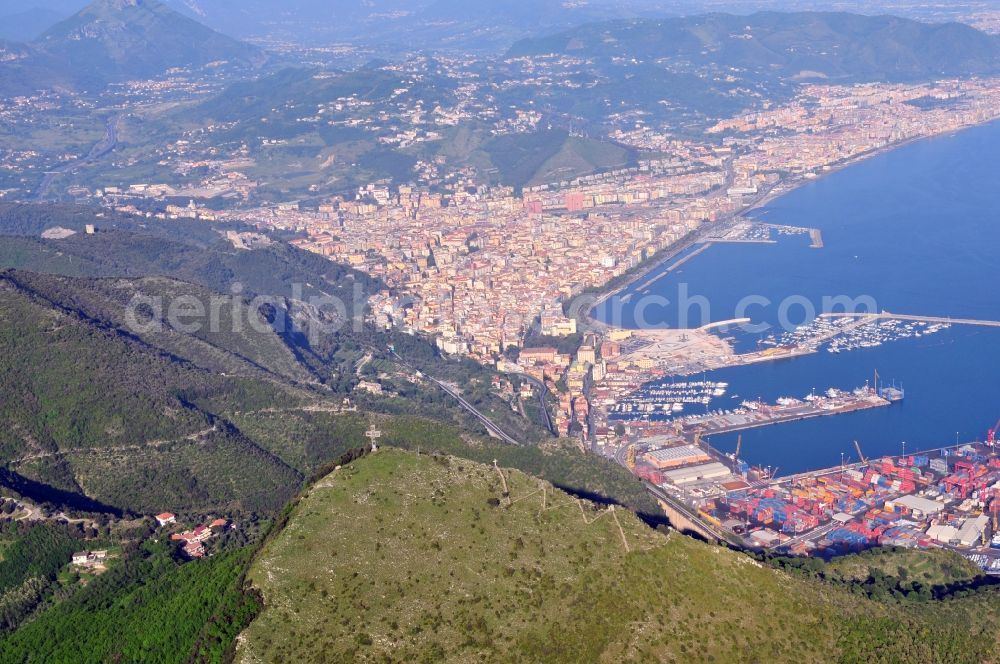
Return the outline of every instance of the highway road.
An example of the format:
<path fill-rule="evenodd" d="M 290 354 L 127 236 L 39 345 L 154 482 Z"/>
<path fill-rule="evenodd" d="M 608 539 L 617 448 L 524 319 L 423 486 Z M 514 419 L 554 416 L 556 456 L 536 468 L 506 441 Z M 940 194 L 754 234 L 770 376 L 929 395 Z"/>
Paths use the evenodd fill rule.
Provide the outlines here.
<path fill-rule="evenodd" d="M 545 397 L 548 393 L 548 388 L 543 382 L 527 374 L 519 372 L 509 372 L 513 375 L 515 375 L 535 386 L 538 390 L 539 405 L 545 419 L 545 426 L 554 436 L 556 432 L 554 424 L 545 401 Z"/>
<path fill-rule="evenodd" d="M 105 137 L 91 148 L 90 152 L 83 158 L 68 163 L 51 171 L 46 172 L 35 194 L 34 201 L 39 202 L 44 200 L 56 176 L 67 173 L 72 173 L 81 165 L 95 162 L 113 151 L 118 146 L 118 132 L 121 116 L 111 116 L 106 122 L 105 129 Z"/>
<path fill-rule="evenodd" d="M 489 432 L 498 438 L 510 444 L 519 446 L 523 444 L 505 432 L 460 395 L 454 388 L 443 382 L 428 376 L 424 375 L 424 377 L 438 385 L 443 390 L 458 401 L 458 403 L 480 421 Z"/>
<path fill-rule="evenodd" d="M 418 376 L 429 380 L 455 399 L 462 407 L 476 418 L 487 430 L 491 434 L 507 443 L 521 447 L 523 443 L 513 438 L 465 399 L 461 395 L 456 389 L 444 382 L 422 373 L 410 365 L 394 350 L 390 348 L 390 353 L 395 359 L 415 372 Z"/>
<path fill-rule="evenodd" d="M 710 536 L 722 542 L 732 541 L 732 536 L 725 533 L 714 525 L 693 512 L 684 504 L 659 487 L 647 481 L 643 480 L 643 484 L 648 492 L 656 498 L 666 503 L 694 524 L 696 524 Z"/>

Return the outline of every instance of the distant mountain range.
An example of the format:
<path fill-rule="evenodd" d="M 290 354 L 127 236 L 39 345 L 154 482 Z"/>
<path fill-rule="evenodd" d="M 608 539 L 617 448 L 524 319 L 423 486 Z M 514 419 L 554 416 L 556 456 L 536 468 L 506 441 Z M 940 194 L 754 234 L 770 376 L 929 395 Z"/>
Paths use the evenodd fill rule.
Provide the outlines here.
<path fill-rule="evenodd" d="M 213 62 L 224 61 L 250 65 L 262 63 L 264 55 L 256 48 L 221 34 L 169 8 L 156 0 L 97 0 L 70 17 L 52 26 L 36 39 L 26 44 L 0 42 L 0 94 L 21 94 L 45 87 L 62 87 L 91 90 L 99 89 L 109 82 L 156 76 L 173 67 L 199 67 Z"/>
<path fill-rule="evenodd" d="M 681 63 L 692 69 L 702 67 L 775 73 L 784 78 L 899 81 L 938 77 L 991 74 L 1000 71 L 1000 39 L 959 23 L 929 24 L 892 16 L 868 16 L 844 13 L 812 12 L 785 13 L 763 12 L 747 16 L 713 14 L 673 19 L 620 21 L 589 24 L 550 36 L 519 41 L 508 52 L 507 56 L 558 54 L 601 59 L 626 58 L 649 62 L 665 59 Z"/>
<path fill-rule="evenodd" d="M 432 43 L 435 49 L 501 51 L 520 38 L 543 35 L 593 21 L 699 15 L 711 12 L 746 14 L 758 11 L 791 11 L 824 10 L 831 5 L 823 0 L 719 0 L 577 0 L 571 3 L 558 0 L 482 0 L 473 4 L 452 0 L 255 0 L 161 0 L 166 6 L 214 29 L 234 36 L 284 39 L 304 44 L 350 43 L 388 53 L 419 50 Z M 87 4 L 87 0 L 0 0 L 0 40 L 31 41 L 59 20 L 69 17 Z M 840 0 L 837 10 L 869 14 L 895 14 L 932 22 L 964 19 L 983 4 L 970 0 L 933 4 L 912 3 L 902 0 Z"/>
<path fill-rule="evenodd" d="M 564 56 L 561 75 L 580 82 L 582 87 L 570 89 L 552 85 L 537 90 L 533 99 L 535 106 L 590 121 L 604 117 L 612 108 L 619 113 L 634 112 L 685 130 L 699 131 L 716 120 L 758 107 L 764 103 L 780 103 L 793 97 L 802 83 L 912 82 L 997 74 L 1000 70 L 1000 39 L 959 23 L 928 24 L 898 17 L 822 12 L 762 13 L 745 16 L 714 14 L 668 19 L 615 21 L 588 24 L 548 36 L 517 41 L 506 54 L 513 76 L 522 66 L 515 58 L 527 56 Z"/>
<path fill-rule="evenodd" d="M 472 4 L 458 0 L 296 0 L 290 4 L 261 0 L 168 0 L 172 6 L 214 27 L 225 26 L 239 34 L 269 34 L 306 42 L 349 41 L 366 46 L 385 45 L 419 51 L 423 45 L 432 45 L 436 49 L 451 47 L 474 50 L 502 49 L 521 36 L 561 29 L 589 21 L 636 15 L 630 7 L 647 4 L 645 0 L 566 3 L 559 0 L 480 0 Z"/>
<path fill-rule="evenodd" d="M 827 0 L 625 0 L 478 0 L 475 4 L 458 0 L 289 0 L 279 3 L 268 0 L 163 0 L 170 6 L 212 27 L 235 35 L 282 37 L 302 43 L 345 42 L 390 50 L 420 50 L 430 43 L 436 49 L 490 51 L 502 50 L 515 41 L 528 36 L 539 36 L 591 22 L 609 20 L 701 15 L 715 11 L 740 15 L 760 11 L 824 11 L 832 5 Z M 964 18 L 983 5 L 972 0 L 957 0 L 946 3 L 915 3 L 904 0 L 839 0 L 837 10 L 865 14 L 896 14 L 934 23 Z"/>

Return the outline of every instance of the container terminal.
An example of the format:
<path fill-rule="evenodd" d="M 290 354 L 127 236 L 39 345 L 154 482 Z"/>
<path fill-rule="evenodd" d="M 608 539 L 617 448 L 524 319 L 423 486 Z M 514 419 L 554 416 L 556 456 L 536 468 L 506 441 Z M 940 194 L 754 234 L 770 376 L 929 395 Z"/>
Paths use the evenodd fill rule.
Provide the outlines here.
<path fill-rule="evenodd" d="M 663 438 L 647 441 L 650 445 L 629 447 L 625 463 L 660 495 L 685 508 L 685 512 L 701 520 L 713 532 L 720 532 L 748 547 L 804 556 L 829 556 L 858 551 L 875 546 L 898 546 L 918 549 L 943 548 L 959 552 L 989 574 L 1000 574 L 1000 448 L 1000 422 L 982 442 L 968 443 L 915 454 L 867 459 L 858 443 L 854 446 L 861 461 L 785 477 L 769 477 L 768 469 L 752 469 L 739 458 L 739 446 L 734 454 L 724 455 L 703 444 L 684 443 L 662 446 Z"/>

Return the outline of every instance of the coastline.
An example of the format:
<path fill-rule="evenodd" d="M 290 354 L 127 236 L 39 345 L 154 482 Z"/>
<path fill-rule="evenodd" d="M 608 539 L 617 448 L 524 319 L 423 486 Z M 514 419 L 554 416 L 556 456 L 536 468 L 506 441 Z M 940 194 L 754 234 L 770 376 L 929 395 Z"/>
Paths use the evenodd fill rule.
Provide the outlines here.
<path fill-rule="evenodd" d="M 607 324 L 594 318 L 593 313 L 597 307 L 616 295 L 634 287 L 644 279 L 643 286 L 659 279 L 673 271 L 673 266 L 663 274 L 652 279 L 647 279 L 651 274 L 696 245 L 703 244 L 706 249 L 713 243 L 705 240 L 705 236 L 745 220 L 749 220 L 749 214 L 758 210 L 806 185 L 863 162 L 923 141 L 932 140 L 1000 122 L 1000 116 L 986 121 L 947 131 L 924 136 L 912 137 L 892 144 L 871 149 L 840 161 L 825 165 L 811 178 L 804 175 L 798 175 L 778 183 L 738 211 L 713 224 L 709 224 L 693 232 L 673 245 L 664 249 L 661 255 L 651 257 L 646 264 L 638 266 L 624 284 L 606 285 L 597 290 L 595 299 L 577 314 L 580 323 L 586 327 L 609 328 Z"/>
<path fill-rule="evenodd" d="M 992 185 L 1000 168 L 995 158 L 1000 136 L 1000 121 L 971 124 L 963 131 L 939 131 L 929 138 L 936 139 L 888 156 L 901 143 L 864 154 L 863 159 L 885 153 L 886 158 L 846 173 L 748 216 L 762 223 L 811 225 L 831 230 L 831 252 L 811 257 L 797 241 L 775 258 L 737 250 L 712 254 L 693 269 L 660 281 L 650 292 L 670 297 L 678 280 L 692 282 L 692 291 L 729 304 L 745 292 L 761 293 L 775 300 L 795 291 L 815 300 L 827 292 L 864 293 L 868 283 L 878 283 L 879 311 L 922 312 L 927 308 L 949 321 L 976 311 L 984 318 L 1000 318 L 986 291 L 976 290 L 998 267 L 995 253 L 981 260 L 966 260 L 995 246 L 999 228 L 982 222 L 996 216 L 1000 202 Z M 876 337 L 870 345 L 849 343 L 843 355 L 813 354 L 793 362 L 776 362 L 706 374 L 706 380 L 729 381 L 733 394 L 772 400 L 788 394 L 801 394 L 815 387 L 854 385 L 877 369 L 883 377 L 903 380 L 913 397 L 904 408 L 821 424 L 804 424 L 746 438 L 752 463 L 789 465 L 791 472 L 822 467 L 838 456 L 844 442 L 863 435 L 876 455 L 898 450 L 901 439 L 909 450 L 929 449 L 949 440 L 971 440 L 997 419 L 989 398 L 996 388 L 969 368 L 987 365 L 996 351 L 995 333 L 964 332 L 957 328 L 932 339 L 926 334 L 904 336 L 891 345 Z M 841 276 L 832 271 L 858 253 L 864 257 L 857 269 Z M 649 377 L 657 388 L 673 382 L 659 379 L 661 371 L 678 364 L 672 359 Z M 912 248 L 897 240 L 902 230 L 923 240 Z M 739 337 L 741 352 L 754 349 L 752 336 Z M 757 265 L 763 273 L 744 283 L 742 275 Z M 737 437 L 733 435 L 716 441 L 731 452 Z M 610 399 L 619 383 L 609 383 L 599 396 Z M 771 199 L 796 187 L 787 185 L 769 193 Z M 837 165 L 837 170 L 862 162 L 857 158 Z M 626 308 L 623 326 L 636 326 Z M 594 314 L 613 321 L 605 306 Z M 954 200 L 959 196 L 970 201 L 956 210 Z M 954 287 L 969 295 L 967 300 L 956 299 Z M 640 289 L 626 291 L 637 305 Z M 716 407 L 731 408 L 733 402 L 720 400 Z M 786 275 L 802 275 L 803 285 Z M 801 450 L 803 439 L 816 442 Z M 776 339 L 775 347 L 791 346 Z M 773 323 L 770 313 L 760 318 Z M 639 373 L 633 364 L 629 376 Z"/>

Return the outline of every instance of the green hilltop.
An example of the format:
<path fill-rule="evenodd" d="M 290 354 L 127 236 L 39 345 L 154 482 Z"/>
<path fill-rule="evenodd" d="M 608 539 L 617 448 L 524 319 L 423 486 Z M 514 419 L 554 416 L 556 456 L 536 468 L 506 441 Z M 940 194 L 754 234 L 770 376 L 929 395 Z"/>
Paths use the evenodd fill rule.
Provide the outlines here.
<path fill-rule="evenodd" d="M 564 662 L 628 661 L 659 662 L 845 661 L 976 662 L 996 657 L 997 598 L 995 594 L 924 605 L 906 605 L 868 600 L 842 586 L 791 576 L 746 556 L 682 536 L 649 529 L 631 513 L 578 500 L 531 476 L 449 456 L 431 456 L 386 449 L 337 470 L 313 485 L 292 508 L 286 526 L 265 544 L 250 569 L 249 580 L 261 592 L 265 608 L 239 640 L 237 662 L 399 661 Z"/>

